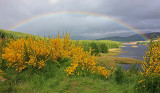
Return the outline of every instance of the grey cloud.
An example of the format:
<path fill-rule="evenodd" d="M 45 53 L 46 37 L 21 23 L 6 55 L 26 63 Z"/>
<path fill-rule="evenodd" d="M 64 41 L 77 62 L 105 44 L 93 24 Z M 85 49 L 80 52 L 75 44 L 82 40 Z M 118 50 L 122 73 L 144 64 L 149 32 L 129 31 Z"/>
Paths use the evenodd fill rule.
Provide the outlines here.
<path fill-rule="evenodd" d="M 159 31 L 160 27 L 159 25 L 160 23 L 160 12 L 158 11 L 160 8 L 159 4 L 160 2 L 159 0 L 77 0 L 42 0 L 1 0 L 0 3 L 0 28 L 8 29 L 9 28 L 27 19 L 40 15 L 51 12 L 66 11 L 72 11 L 91 12 L 104 15 L 107 15 L 119 20 L 139 30 L 144 33 L 148 31 L 149 30 L 154 32 L 155 31 Z M 92 39 L 99 37 L 111 36 L 120 35 L 129 35 L 133 34 L 127 28 L 115 23 L 115 22 L 106 19 L 89 16 L 67 15 L 61 15 L 57 16 L 53 16 L 47 19 L 48 18 L 42 18 L 36 21 L 32 22 L 29 23 L 14 30 L 16 30 L 16 31 L 32 33 L 33 34 L 47 35 L 48 34 L 57 33 L 57 30 L 60 30 L 63 34 L 63 32 L 67 31 L 71 32 L 73 37 L 87 38 Z"/>

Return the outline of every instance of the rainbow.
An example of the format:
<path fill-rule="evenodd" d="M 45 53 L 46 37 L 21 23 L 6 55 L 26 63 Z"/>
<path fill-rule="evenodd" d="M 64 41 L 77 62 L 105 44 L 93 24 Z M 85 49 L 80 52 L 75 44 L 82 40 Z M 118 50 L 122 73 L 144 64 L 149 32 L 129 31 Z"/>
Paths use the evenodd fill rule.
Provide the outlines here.
<path fill-rule="evenodd" d="M 126 28 L 130 31 L 136 34 L 138 34 L 138 36 L 142 38 L 142 39 L 146 41 L 147 40 L 149 39 L 141 34 L 143 33 L 138 32 L 140 31 L 127 24 L 119 20 L 109 16 L 95 13 L 89 12 L 80 12 L 74 11 L 70 12 L 68 11 L 64 11 L 62 12 L 52 12 L 44 14 L 30 18 L 23 21 L 15 25 L 8 29 L 9 30 L 15 30 L 15 29 L 20 27 L 26 24 L 28 24 L 36 20 L 40 20 L 39 19 L 51 16 L 64 15 L 70 15 L 68 14 L 73 15 L 79 15 L 90 16 L 104 18 L 108 19 L 120 25 L 121 26 Z"/>

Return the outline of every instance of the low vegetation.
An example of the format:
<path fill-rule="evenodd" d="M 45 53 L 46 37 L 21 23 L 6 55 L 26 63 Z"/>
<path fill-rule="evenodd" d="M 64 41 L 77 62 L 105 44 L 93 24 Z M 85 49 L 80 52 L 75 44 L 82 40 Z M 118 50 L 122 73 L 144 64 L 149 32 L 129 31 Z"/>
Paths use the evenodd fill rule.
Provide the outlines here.
<path fill-rule="evenodd" d="M 109 49 L 115 48 L 119 48 L 122 44 L 119 42 L 108 40 L 75 40 L 72 42 L 76 42 L 74 43 L 79 44 L 80 43 L 83 47 L 84 51 L 89 51 L 90 47 L 93 51 L 92 52 L 92 54 L 99 55 L 101 53 L 108 53 L 109 51 Z"/>

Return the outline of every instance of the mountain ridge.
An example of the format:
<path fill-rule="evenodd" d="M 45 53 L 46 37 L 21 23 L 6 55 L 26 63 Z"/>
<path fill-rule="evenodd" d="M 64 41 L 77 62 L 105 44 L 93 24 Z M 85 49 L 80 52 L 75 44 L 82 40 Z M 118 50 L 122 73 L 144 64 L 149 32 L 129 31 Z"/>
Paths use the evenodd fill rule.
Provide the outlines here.
<path fill-rule="evenodd" d="M 118 41 L 125 42 L 138 41 L 146 41 L 141 37 L 138 35 L 140 34 L 135 34 L 130 36 L 125 37 L 115 36 L 111 37 L 107 37 L 98 39 L 96 40 L 109 40 Z M 145 37 L 149 39 L 150 39 L 153 34 L 154 38 L 157 38 L 157 36 L 160 36 L 160 32 L 152 32 L 150 33 L 141 34 L 140 35 Z"/>

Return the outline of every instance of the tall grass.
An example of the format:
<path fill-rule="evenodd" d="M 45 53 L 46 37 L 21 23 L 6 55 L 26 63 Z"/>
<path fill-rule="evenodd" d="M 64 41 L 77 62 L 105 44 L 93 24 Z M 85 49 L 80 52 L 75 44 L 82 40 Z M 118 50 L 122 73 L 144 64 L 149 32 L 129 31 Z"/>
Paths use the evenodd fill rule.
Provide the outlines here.
<path fill-rule="evenodd" d="M 100 53 L 108 53 L 109 49 L 114 48 L 119 48 L 122 44 L 119 42 L 108 40 L 73 40 L 72 42 L 76 43 L 77 44 L 82 44 L 83 47 L 85 51 L 89 51 L 90 48 L 93 49 L 92 54 L 98 55 Z"/>

